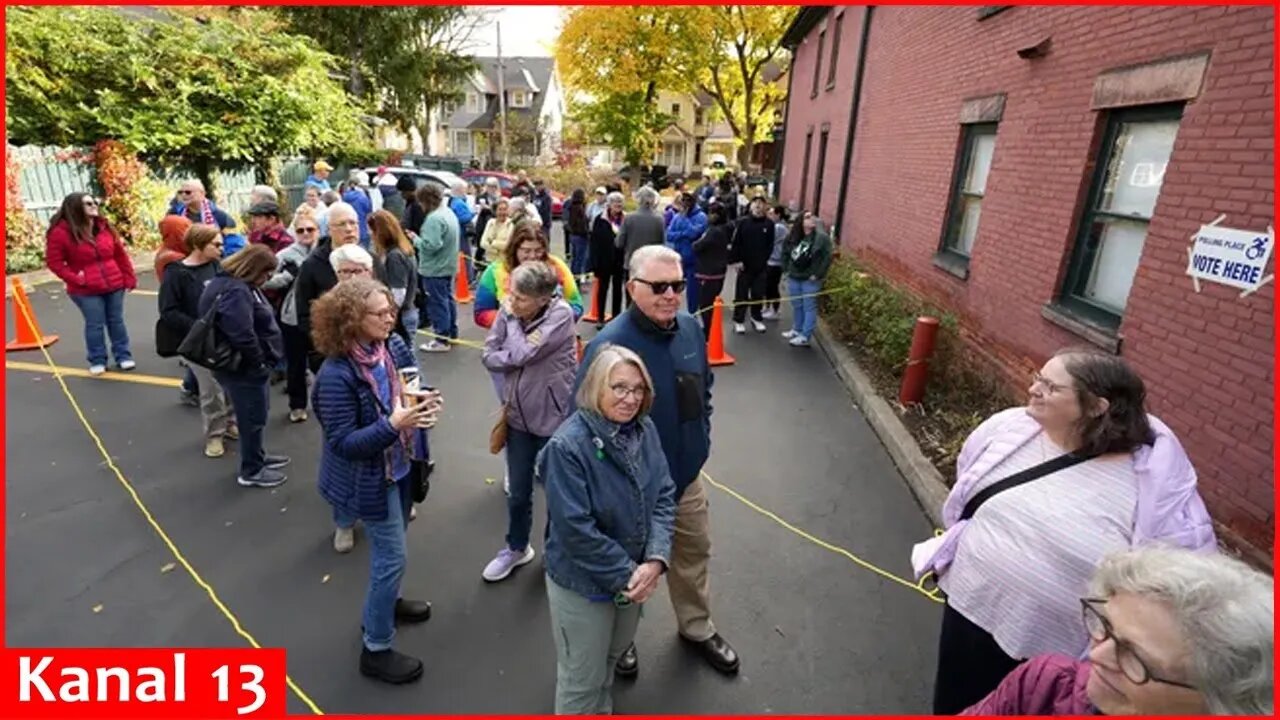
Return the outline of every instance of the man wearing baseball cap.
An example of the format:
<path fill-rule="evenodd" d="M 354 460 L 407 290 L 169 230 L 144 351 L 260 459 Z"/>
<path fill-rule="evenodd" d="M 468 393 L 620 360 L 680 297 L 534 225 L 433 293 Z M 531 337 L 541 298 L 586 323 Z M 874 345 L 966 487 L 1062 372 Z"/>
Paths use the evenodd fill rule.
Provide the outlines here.
<path fill-rule="evenodd" d="M 254 204 L 248 211 L 250 232 L 249 239 L 249 244 L 264 244 L 277 254 L 294 241 L 280 219 L 280 211 L 277 203 L 269 200 Z"/>
<path fill-rule="evenodd" d="M 602 186 L 595 188 L 594 195 L 594 200 L 591 204 L 587 206 L 587 215 L 589 226 L 594 224 L 594 220 L 599 214 L 603 212 L 607 205 L 607 189 Z"/>
<path fill-rule="evenodd" d="M 315 187 L 322 193 L 332 190 L 327 179 L 334 168 L 322 159 L 314 163 L 313 168 L 313 173 L 304 181 L 304 187 Z"/>

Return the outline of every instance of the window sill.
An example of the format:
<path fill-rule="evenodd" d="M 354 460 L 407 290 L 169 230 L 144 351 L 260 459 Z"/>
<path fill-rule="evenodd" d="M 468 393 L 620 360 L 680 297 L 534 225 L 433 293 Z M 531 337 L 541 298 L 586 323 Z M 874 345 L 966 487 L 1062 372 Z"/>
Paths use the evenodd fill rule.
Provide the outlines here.
<path fill-rule="evenodd" d="M 1092 344 L 1112 354 L 1119 354 L 1123 338 L 1119 335 L 1115 329 L 1105 327 L 1086 321 L 1066 308 L 1054 303 L 1046 303 L 1041 310 L 1041 315 L 1045 320 L 1078 336 Z"/>
<path fill-rule="evenodd" d="M 935 254 L 932 259 L 932 263 L 935 267 L 956 277 L 961 280 L 967 280 L 969 276 L 969 258 L 951 251 L 944 250 Z"/>

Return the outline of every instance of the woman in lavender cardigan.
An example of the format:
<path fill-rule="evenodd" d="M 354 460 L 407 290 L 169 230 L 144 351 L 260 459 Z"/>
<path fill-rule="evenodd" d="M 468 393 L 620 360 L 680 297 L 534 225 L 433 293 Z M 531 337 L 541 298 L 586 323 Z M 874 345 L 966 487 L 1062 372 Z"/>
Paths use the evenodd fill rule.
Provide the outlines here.
<path fill-rule="evenodd" d="M 1144 410 L 1145 390 L 1142 380 L 1118 357 L 1088 351 L 1070 350 L 1058 353 L 1033 377 L 1028 406 L 1001 411 L 980 425 L 966 441 L 957 463 L 957 480 L 942 510 L 946 532 L 913 548 L 912 561 L 917 579 L 932 574 L 948 597 L 942 624 L 933 713 L 954 715 L 986 696 L 1021 660 L 1048 652 L 1080 657 L 1089 641 L 1080 621 L 1078 600 L 1097 566 L 1110 552 L 1156 542 L 1192 549 L 1216 548 L 1211 520 L 1198 493 L 1194 468 L 1171 430 Z M 961 519 L 965 507 L 975 495 L 999 481 L 1069 453 L 1084 460 L 992 496 L 969 520 Z"/>

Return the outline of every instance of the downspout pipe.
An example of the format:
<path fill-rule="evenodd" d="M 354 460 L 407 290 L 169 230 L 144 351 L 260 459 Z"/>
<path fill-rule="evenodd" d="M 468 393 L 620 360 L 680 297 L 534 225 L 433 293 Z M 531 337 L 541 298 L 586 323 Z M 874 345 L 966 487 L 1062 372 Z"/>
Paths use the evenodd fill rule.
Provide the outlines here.
<path fill-rule="evenodd" d="M 782 186 L 786 144 L 788 135 L 791 125 L 790 118 L 792 107 L 792 93 L 795 71 L 796 53 L 792 48 L 788 72 L 788 83 L 786 95 L 787 110 L 783 120 L 783 132 L 779 142 L 779 148 L 777 156 L 777 184 L 775 190 L 775 194 L 778 204 L 782 204 Z"/>
<path fill-rule="evenodd" d="M 839 196 L 836 219 L 836 246 L 842 245 L 846 205 L 854 145 L 866 64 L 866 60 L 874 7 L 867 5 L 864 13 L 851 107 L 846 144 L 840 181 Z"/>

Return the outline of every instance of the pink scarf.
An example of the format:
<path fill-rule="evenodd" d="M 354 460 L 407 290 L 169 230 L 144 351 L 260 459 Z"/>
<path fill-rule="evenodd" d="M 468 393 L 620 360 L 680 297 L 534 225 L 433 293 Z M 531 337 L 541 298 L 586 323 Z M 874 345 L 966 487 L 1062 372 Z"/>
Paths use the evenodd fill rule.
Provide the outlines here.
<path fill-rule="evenodd" d="M 401 393 L 400 379 L 396 367 L 384 341 L 374 342 L 371 350 L 367 350 L 359 343 L 354 343 L 348 357 L 357 369 L 363 379 L 373 391 L 375 398 L 380 398 L 378 383 L 373 374 L 373 368 L 381 364 L 387 374 L 392 402 L 390 410 L 394 408 L 395 400 Z M 406 429 L 399 432 L 401 444 L 407 460 L 411 455 L 412 441 L 412 429 Z M 388 477 L 391 478 L 393 469 L 392 456 L 393 447 L 389 447 L 384 454 Z"/>
<path fill-rule="evenodd" d="M 200 211 L 200 223 L 217 227 L 217 223 L 213 214 L 211 202 L 207 198 L 202 201 Z"/>

